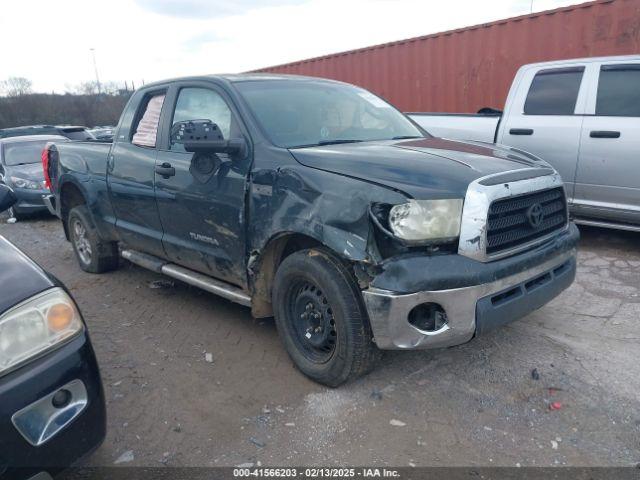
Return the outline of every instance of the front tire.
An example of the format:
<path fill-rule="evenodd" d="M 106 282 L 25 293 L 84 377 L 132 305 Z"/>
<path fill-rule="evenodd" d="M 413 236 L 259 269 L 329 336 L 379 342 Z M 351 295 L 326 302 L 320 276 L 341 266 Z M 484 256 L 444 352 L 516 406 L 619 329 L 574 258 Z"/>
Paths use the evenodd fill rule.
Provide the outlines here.
<path fill-rule="evenodd" d="M 81 205 L 73 208 L 68 215 L 67 226 L 70 238 L 76 257 L 81 268 L 85 271 L 91 273 L 102 273 L 116 269 L 119 263 L 119 259 L 117 243 L 113 242 L 105 242 L 100 238 L 86 206 Z"/>
<path fill-rule="evenodd" d="M 293 362 L 305 375 L 318 382 L 331 387 L 335 387 L 366 374 L 373 369 L 381 353 L 375 345 L 360 291 L 352 275 L 341 261 L 326 249 L 310 249 L 297 252 L 285 258 L 276 273 L 273 294 L 273 304 L 277 328 L 286 349 Z"/>

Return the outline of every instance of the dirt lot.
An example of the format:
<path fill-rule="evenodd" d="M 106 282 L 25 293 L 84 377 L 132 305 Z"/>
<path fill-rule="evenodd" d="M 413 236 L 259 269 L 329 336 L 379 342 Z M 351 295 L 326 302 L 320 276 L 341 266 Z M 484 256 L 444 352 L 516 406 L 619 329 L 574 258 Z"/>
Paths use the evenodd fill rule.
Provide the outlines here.
<path fill-rule="evenodd" d="M 254 321 L 247 309 L 181 283 L 153 284 L 165 278 L 124 262 L 117 272 L 98 276 L 81 272 L 57 220 L 43 217 L 10 225 L 0 216 L 0 232 L 68 285 L 86 317 L 102 371 L 107 396 L 108 432 L 106 442 L 88 462 L 92 465 L 196 466 L 269 465 L 523 465 L 636 465 L 640 458 L 640 234 L 583 228 L 577 283 L 553 303 L 517 323 L 457 348 L 436 351 L 387 353 L 377 371 L 358 382 L 333 390 L 314 384 L 296 371 L 280 344 L 272 320 Z M 561 403 L 560 410 L 550 410 L 552 401 Z M 532 369 L 536 369 L 540 379 L 532 378 Z"/>

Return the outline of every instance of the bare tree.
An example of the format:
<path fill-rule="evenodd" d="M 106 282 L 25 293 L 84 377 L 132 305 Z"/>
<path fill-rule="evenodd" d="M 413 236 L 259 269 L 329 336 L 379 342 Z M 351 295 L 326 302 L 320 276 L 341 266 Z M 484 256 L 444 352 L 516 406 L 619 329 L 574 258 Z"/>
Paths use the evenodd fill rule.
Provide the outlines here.
<path fill-rule="evenodd" d="M 0 128 L 23 125 L 44 124 L 74 124 L 90 126 L 115 124 L 131 92 L 125 89 L 119 89 L 117 83 L 109 82 L 100 85 L 102 93 L 98 94 L 97 82 L 87 82 L 67 87 L 65 95 L 51 94 L 31 93 L 31 82 L 27 79 L 21 79 L 13 77 L 0 83 L 0 92 L 7 94 L 0 97 Z"/>
<path fill-rule="evenodd" d="M 67 89 L 67 93 L 70 93 L 75 95 L 96 96 L 98 95 L 98 84 L 94 81 L 88 81 L 75 85 L 74 85 Z"/>
<path fill-rule="evenodd" d="M 0 93 L 5 96 L 10 97 L 16 97 L 32 93 L 32 82 L 26 78 L 22 77 L 10 77 L 5 80 L 0 82 Z"/>
<path fill-rule="evenodd" d="M 105 82 L 100 84 L 100 90 L 96 81 L 87 81 L 73 85 L 66 84 L 65 90 L 67 94 L 78 95 L 95 96 L 99 95 L 98 91 L 101 91 L 101 95 L 118 95 L 121 90 L 116 82 Z"/>

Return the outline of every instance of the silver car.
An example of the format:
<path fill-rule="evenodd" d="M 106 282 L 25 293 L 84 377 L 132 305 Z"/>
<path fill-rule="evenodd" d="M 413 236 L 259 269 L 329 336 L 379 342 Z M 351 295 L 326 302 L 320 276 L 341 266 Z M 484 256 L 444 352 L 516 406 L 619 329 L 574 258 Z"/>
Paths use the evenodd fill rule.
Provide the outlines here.
<path fill-rule="evenodd" d="M 17 198 L 16 204 L 9 209 L 9 215 L 13 218 L 20 218 L 33 213 L 48 211 L 42 196 L 50 193 L 46 185 L 41 156 L 42 151 L 49 142 L 63 142 L 70 141 L 66 138 L 58 135 L 32 135 L 30 136 L 22 136 L 0 139 L 0 184 L 5 184 L 12 188 Z"/>

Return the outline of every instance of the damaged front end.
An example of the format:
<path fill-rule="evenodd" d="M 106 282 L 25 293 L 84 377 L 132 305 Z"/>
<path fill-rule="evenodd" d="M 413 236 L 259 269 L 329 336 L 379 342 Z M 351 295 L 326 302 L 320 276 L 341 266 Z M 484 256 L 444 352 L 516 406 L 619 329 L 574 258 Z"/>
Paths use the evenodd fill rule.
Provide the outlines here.
<path fill-rule="evenodd" d="M 576 265 L 576 248 L 579 237 L 577 228 L 569 223 L 567 205 L 561 180 L 555 171 L 539 177 L 540 169 L 531 169 L 529 178 L 526 171 L 520 171 L 514 181 L 512 172 L 484 177 L 473 182 L 468 188 L 462 212 L 459 239 L 422 253 L 416 251 L 384 260 L 379 266 L 381 271 L 362 292 L 377 346 L 384 349 L 441 348 L 465 343 L 475 336 L 520 318 L 543 306 L 569 286 L 575 277 Z M 382 217 L 374 211 L 375 219 Z"/>
<path fill-rule="evenodd" d="M 252 230 L 248 236 L 254 241 L 249 258 L 249 275 L 253 301 L 253 314 L 258 317 L 271 315 L 271 284 L 280 260 L 296 249 L 324 246 L 350 265 L 361 290 L 377 346 L 382 349 L 438 348 L 461 344 L 479 334 L 522 317 L 545 304 L 570 285 L 575 275 L 578 232 L 569 222 L 564 189 L 557 173 L 549 168 L 527 168 L 484 176 L 469 182 L 461 195 L 459 189 L 442 187 L 408 193 L 386 185 L 292 163 L 275 169 L 255 170 L 251 190 Z"/>
<path fill-rule="evenodd" d="M 382 186 L 355 180 L 349 177 L 313 169 L 295 163 L 272 170 L 254 171 L 250 195 L 250 208 L 252 220 L 248 237 L 252 240 L 248 258 L 248 274 L 253 302 L 252 314 L 256 317 L 272 316 L 271 304 L 271 289 L 278 263 L 290 252 L 301 249 L 322 246 L 330 250 L 352 266 L 354 275 L 362 289 L 367 288 L 374 277 L 381 272 L 379 265 L 391 254 L 386 246 L 379 242 L 379 234 L 370 217 L 369 206 L 381 200 L 386 204 L 398 204 L 407 200 L 405 194 Z M 408 251 L 399 245 L 396 253 Z"/>

